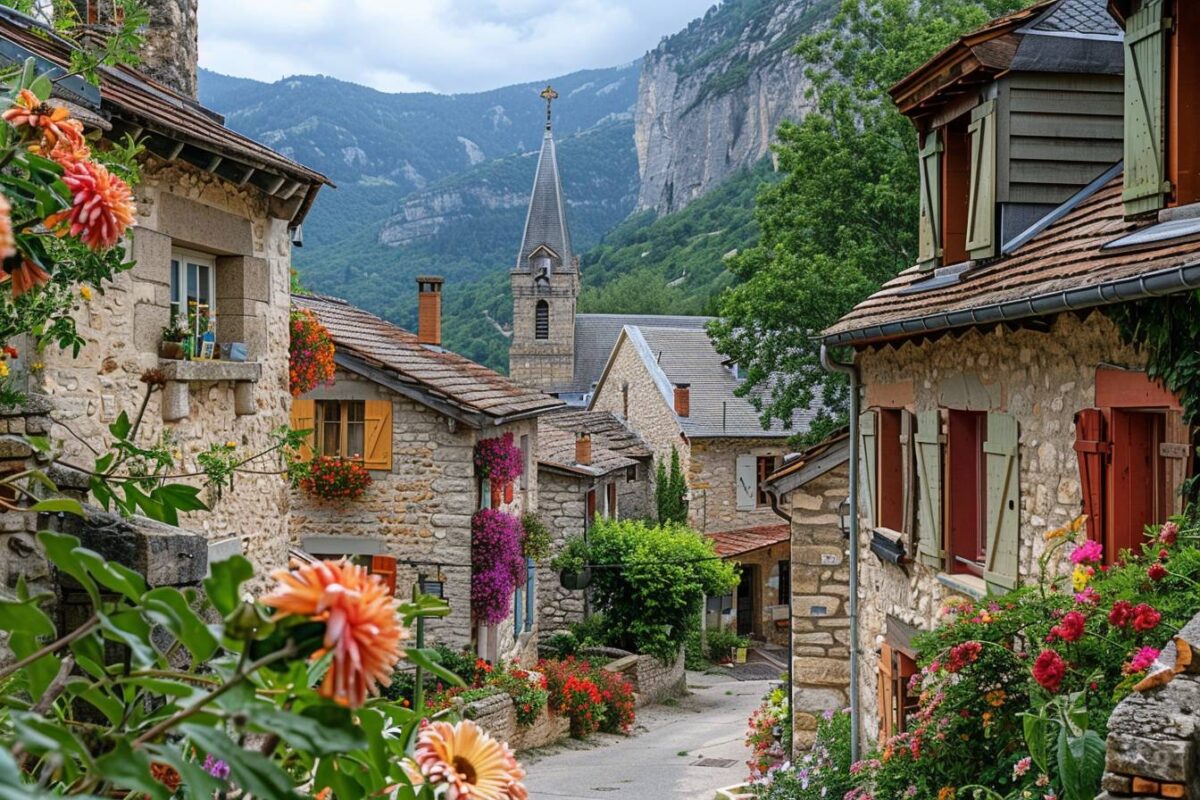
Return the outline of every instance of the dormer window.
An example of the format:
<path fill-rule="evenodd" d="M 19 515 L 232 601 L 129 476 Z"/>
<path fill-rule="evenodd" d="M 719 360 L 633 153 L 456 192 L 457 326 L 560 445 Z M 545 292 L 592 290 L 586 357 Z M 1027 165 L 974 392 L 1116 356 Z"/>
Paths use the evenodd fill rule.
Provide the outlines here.
<path fill-rule="evenodd" d="M 1200 87 L 1194 79 L 1200 72 L 1200 6 L 1189 0 L 1133 0 L 1114 4 L 1125 13 L 1125 198 L 1127 214 L 1137 215 L 1163 208 L 1200 202 L 1200 151 L 1189 137 L 1200 122 Z"/>

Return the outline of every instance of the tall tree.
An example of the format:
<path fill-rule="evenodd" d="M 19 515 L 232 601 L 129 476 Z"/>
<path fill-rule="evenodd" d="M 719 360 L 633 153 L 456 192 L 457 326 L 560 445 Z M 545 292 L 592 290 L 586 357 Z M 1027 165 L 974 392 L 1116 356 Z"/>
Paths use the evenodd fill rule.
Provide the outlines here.
<path fill-rule="evenodd" d="M 762 233 L 759 244 L 730 259 L 729 268 L 740 281 L 720 298 L 720 319 L 710 327 L 718 349 L 746 369 L 742 391 L 758 408 L 766 425 L 772 418 L 790 422 L 794 411 L 818 403 L 824 410 L 806 438 L 817 440 L 845 418 L 847 388 L 843 378 L 823 372 L 814 336 L 916 259 L 918 205 L 917 137 L 912 126 L 895 108 L 886 90 L 959 36 L 1002 14 L 1030 4 L 1027 0 L 846 0 L 828 29 L 803 39 L 795 52 L 809 63 L 815 109 L 800 123 L 783 123 L 774 149 L 784 180 L 764 188 L 756 200 L 756 214 Z"/>

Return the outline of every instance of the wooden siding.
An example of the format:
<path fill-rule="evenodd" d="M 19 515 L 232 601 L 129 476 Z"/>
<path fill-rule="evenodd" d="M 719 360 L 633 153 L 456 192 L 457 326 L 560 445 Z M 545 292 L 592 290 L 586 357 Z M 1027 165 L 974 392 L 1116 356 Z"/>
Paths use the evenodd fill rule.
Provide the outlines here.
<path fill-rule="evenodd" d="M 1017 73 L 1000 80 L 997 112 L 998 132 L 997 202 L 1060 204 L 1122 158 L 1123 129 L 1123 85 L 1120 76 Z"/>

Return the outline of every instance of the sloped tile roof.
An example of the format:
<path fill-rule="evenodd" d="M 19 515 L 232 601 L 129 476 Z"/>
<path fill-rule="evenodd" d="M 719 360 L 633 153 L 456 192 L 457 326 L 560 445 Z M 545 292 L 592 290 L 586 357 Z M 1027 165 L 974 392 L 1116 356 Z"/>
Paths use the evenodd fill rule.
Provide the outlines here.
<path fill-rule="evenodd" d="M 707 538 L 713 542 L 718 555 L 729 558 L 785 542 L 790 541 L 790 526 L 786 523 L 781 523 L 706 534 Z"/>
<path fill-rule="evenodd" d="M 598 381 L 621 331 L 626 325 L 703 330 L 712 319 L 711 317 L 691 316 L 596 314 L 577 314 L 575 325 L 574 381 L 570 386 L 562 387 L 559 391 L 585 393 L 590 392 L 594 384 Z"/>
<path fill-rule="evenodd" d="M 638 461 L 652 458 L 652 452 L 639 436 L 630 430 L 610 412 L 567 410 L 547 414 L 539 418 L 538 441 L 538 461 L 544 465 L 592 476 L 606 475 L 616 470 L 636 465 Z M 575 443 L 577 435 L 585 432 L 591 436 L 592 462 L 589 466 L 575 462 Z"/>
<path fill-rule="evenodd" d="M 1118 175 L 1086 197 L 1074 199 L 1060 218 L 1010 256 L 996 260 L 963 275 L 961 282 L 921 292 L 917 287 L 932 276 L 916 267 L 906 270 L 822 333 L 826 343 L 869 342 L 988 322 L 979 313 L 1002 306 L 1007 320 L 1035 316 L 1058 307 L 1067 293 L 1102 287 L 1106 297 L 1072 307 L 1091 307 L 1133 298 L 1137 288 L 1119 290 L 1113 285 L 1124 280 L 1136 286 L 1155 274 L 1200 264 L 1200 239 L 1174 239 L 1142 247 L 1100 248 L 1134 231 L 1146 228 L 1148 223 L 1125 221 L 1122 197 L 1122 178 Z M 1185 290 L 1186 286 L 1162 289 L 1161 293 Z"/>
<path fill-rule="evenodd" d="M 449 404 L 467 413 L 480 415 L 498 421 L 507 418 L 537 415 L 563 406 L 562 401 L 515 383 L 488 368 L 454 353 L 420 344 L 416 335 L 339 299 L 310 295 L 292 295 L 294 306 L 312 310 L 329 331 L 339 355 L 353 357 L 398 381 L 426 393 L 430 399 Z"/>

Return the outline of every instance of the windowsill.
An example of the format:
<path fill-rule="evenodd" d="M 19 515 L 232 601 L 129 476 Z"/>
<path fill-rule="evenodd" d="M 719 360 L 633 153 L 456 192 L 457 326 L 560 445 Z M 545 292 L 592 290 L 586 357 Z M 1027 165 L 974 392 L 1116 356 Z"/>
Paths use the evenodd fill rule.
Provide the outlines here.
<path fill-rule="evenodd" d="M 939 573 L 936 577 L 938 582 L 954 591 L 967 595 L 977 600 L 982 599 L 987 593 L 987 584 L 981 577 L 967 574 L 955 574 Z"/>
<path fill-rule="evenodd" d="M 168 381 L 193 382 L 214 382 L 221 381 L 244 382 L 257 382 L 261 379 L 262 365 L 256 362 L 214 361 L 189 361 L 164 359 L 159 362 L 159 369 Z"/>

